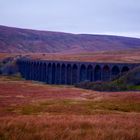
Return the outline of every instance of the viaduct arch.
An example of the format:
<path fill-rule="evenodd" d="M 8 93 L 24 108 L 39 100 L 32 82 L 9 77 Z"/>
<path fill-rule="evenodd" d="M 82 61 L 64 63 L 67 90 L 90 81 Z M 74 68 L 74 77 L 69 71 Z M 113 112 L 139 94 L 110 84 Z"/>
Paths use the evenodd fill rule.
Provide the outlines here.
<path fill-rule="evenodd" d="M 17 62 L 19 69 L 19 71 L 23 77 L 27 80 L 31 80 L 40 81 L 50 84 L 65 84 L 70 85 L 75 84 L 80 82 L 89 81 L 108 81 L 112 79 L 113 79 L 119 75 L 121 75 L 127 72 L 135 67 L 139 66 L 140 64 L 130 63 L 104 63 L 86 62 L 82 62 L 58 61 L 38 60 L 25 59 L 21 59 L 17 61 Z"/>

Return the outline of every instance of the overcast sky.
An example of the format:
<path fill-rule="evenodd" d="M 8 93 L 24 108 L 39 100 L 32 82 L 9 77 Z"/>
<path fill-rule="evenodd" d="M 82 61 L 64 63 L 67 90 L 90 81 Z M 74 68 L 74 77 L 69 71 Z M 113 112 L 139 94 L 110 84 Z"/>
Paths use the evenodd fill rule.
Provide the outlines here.
<path fill-rule="evenodd" d="M 66 32 L 77 33 L 100 34 L 107 34 L 120 35 L 136 37 L 140 37 L 140 0 L 0 0 L 0 24 L 3 25 L 18 27 L 23 28 L 27 28 L 43 30 L 57 31 Z"/>

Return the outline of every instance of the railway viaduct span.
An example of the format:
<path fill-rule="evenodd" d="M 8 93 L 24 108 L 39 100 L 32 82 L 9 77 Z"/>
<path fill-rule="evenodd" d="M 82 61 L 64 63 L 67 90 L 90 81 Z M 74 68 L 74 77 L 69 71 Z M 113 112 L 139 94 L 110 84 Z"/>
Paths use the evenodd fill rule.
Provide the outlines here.
<path fill-rule="evenodd" d="M 50 84 L 61 84 L 72 85 L 80 82 L 87 81 L 93 81 L 91 82 L 98 81 L 108 81 L 138 66 L 140 66 L 140 64 L 130 63 L 104 63 L 88 62 L 60 61 L 42 60 L 22 59 L 21 59 L 17 61 L 17 62 L 19 69 L 20 74 L 21 72 L 22 77 L 26 79 L 27 80 L 32 80 L 44 82 Z"/>

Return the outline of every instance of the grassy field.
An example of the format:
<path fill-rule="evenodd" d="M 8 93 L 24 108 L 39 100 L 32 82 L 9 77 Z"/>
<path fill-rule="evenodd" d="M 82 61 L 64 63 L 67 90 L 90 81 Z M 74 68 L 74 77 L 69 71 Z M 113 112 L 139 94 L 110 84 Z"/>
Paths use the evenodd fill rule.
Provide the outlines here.
<path fill-rule="evenodd" d="M 79 61 L 96 62 L 114 62 L 112 63 L 119 62 L 140 63 L 140 51 L 138 50 L 125 50 L 123 51 L 110 51 L 108 52 L 104 51 L 96 52 L 80 53 L 76 54 L 68 53 L 43 53 L 45 54 L 39 53 L 28 53 L 22 54 L 23 57 L 24 56 L 29 56 L 30 58 L 37 59 L 54 60 L 60 60 L 75 61 Z M 13 57 L 17 55 L 21 55 L 21 54 L 16 54 L 0 53 L 0 60 L 2 59 L 10 56 Z"/>
<path fill-rule="evenodd" d="M 17 77 L 2 77 L 1 75 L 0 80 L 0 140 L 66 140 L 140 140 L 140 122 L 139 124 L 140 116 L 140 91 L 120 92 L 100 92 L 75 88 L 71 86 L 65 86 L 47 85 L 42 83 L 30 81 L 25 81 Z"/>

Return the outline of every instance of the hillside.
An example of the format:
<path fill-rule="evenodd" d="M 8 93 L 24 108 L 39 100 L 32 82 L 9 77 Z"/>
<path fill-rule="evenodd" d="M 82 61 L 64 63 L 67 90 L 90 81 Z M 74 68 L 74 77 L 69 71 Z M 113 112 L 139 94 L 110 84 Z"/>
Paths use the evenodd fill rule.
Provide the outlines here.
<path fill-rule="evenodd" d="M 135 50 L 140 49 L 140 39 L 135 38 L 121 37 L 117 36 L 97 35 L 78 34 L 62 33 L 58 32 L 42 31 L 23 29 L 15 28 L 3 26 L 0 26 L 0 52 L 11 53 L 59 53 L 57 52 L 66 53 L 77 53 L 87 52 L 112 51 L 129 50 L 133 49 Z"/>

